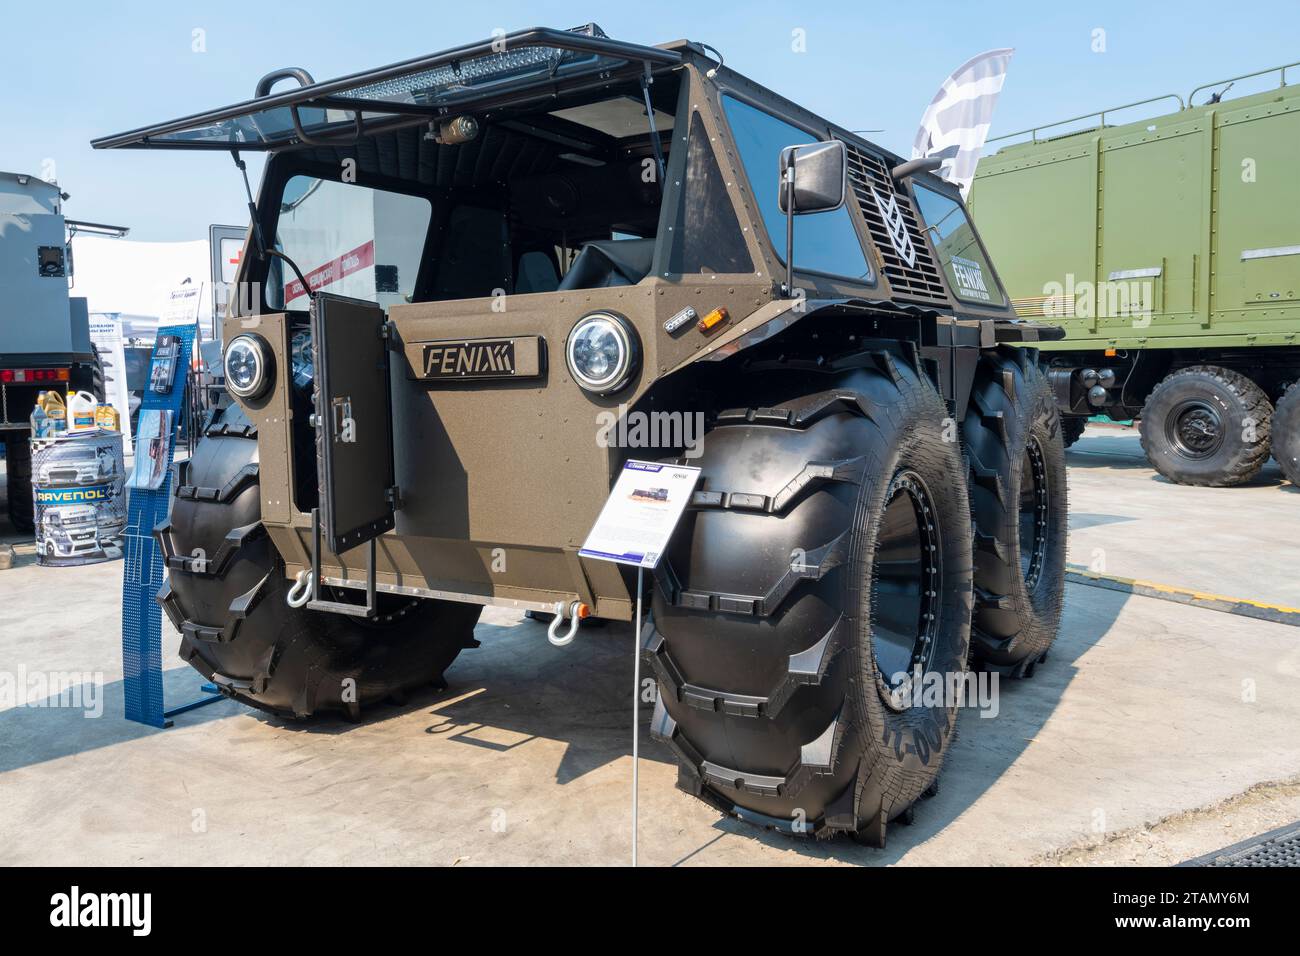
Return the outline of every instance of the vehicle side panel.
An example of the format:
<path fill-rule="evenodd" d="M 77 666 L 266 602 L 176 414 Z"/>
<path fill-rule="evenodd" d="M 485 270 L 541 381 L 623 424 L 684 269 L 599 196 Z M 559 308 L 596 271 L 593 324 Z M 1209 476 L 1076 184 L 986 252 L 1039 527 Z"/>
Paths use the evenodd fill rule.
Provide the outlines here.
<path fill-rule="evenodd" d="M 1300 90 L 1290 87 L 1136 123 L 1008 147 L 982 161 L 971 204 L 1020 314 L 1061 323 L 1069 332 L 1065 341 L 1043 343 L 1043 349 L 1228 347 L 1297 344 L 1300 336 L 1300 179 L 1293 175 L 1295 155 L 1300 151 Z M 1052 314 L 1048 295 L 1062 295 L 1065 314 Z M 1131 304 L 1126 312 L 1115 313 L 1120 298 Z M 1106 288 L 1108 282 L 1126 284 L 1124 289 Z"/>

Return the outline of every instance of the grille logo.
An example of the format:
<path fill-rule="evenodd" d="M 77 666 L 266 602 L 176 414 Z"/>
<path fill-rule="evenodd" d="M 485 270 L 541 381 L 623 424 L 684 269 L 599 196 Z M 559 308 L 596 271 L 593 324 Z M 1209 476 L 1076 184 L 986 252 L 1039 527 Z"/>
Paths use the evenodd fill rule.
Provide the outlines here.
<path fill-rule="evenodd" d="M 870 185 L 871 192 L 883 219 L 891 243 L 897 253 L 910 268 L 915 266 L 916 256 L 914 247 L 907 229 L 906 222 L 898 205 L 896 196 L 891 191 L 887 199 L 881 196 L 874 186 Z"/>

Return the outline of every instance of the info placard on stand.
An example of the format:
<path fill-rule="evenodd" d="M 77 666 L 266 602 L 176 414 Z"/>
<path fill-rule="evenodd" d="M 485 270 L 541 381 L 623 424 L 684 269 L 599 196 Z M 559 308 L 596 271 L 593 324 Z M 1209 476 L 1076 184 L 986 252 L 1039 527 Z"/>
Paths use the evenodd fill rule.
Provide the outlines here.
<path fill-rule="evenodd" d="M 642 637 L 642 595 L 644 570 L 657 567 L 701 476 L 699 467 L 630 460 L 625 464 L 596 522 L 579 552 L 583 557 L 635 566 L 638 570 L 636 591 L 632 758 L 632 866 L 637 866 L 637 836 L 639 761 L 640 652 Z"/>
<path fill-rule="evenodd" d="M 168 711 L 164 706 L 161 652 L 161 610 L 155 599 L 164 579 L 163 561 L 152 530 L 168 516 L 171 492 L 171 473 L 176 433 L 194 345 L 194 325 L 161 326 L 152 359 L 147 389 L 140 409 L 135 466 L 129 483 L 128 515 L 124 543 L 122 634 L 125 718 L 158 728 L 167 728 L 173 715 L 222 698 L 207 696 Z"/>

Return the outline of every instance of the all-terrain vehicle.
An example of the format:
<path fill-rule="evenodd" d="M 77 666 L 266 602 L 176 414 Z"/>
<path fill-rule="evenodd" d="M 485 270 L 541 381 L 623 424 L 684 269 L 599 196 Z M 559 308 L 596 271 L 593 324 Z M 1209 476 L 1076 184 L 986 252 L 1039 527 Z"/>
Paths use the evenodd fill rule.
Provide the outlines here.
<path fill-rule="evenodd" d="M 965 675 L 970 654 L 981 666 L 1021 677 L 1045 657 L 1061 616 L 1066 510 L 1063 451 L 1054 401 L 1028 344 L 1057 330 L 1017 318 L 953 186 L 932 175 L 933 163 L 905 161 L 727 69 L 704 44 L 632 45 L 586 29 L 532 29 L 320 84 L 299 68 L 269 74 L 249 102 L 95 141 L 97 146 L 269 153 L 239 278 L 248 307 L 225 319 L 225 384 L 234 401 L 212 417 L 192 459 L 180 466 L 171 517 L 156 531 L 171 575 L 158 598 L 183 636 L 181 654 L 230 696 L 278 715 L 360 711 L 440 676 L 473 636 L 482 605 L 629 621 L 637 598 L 628 569 L 577 554 L 628 458 L 698 464 L 703 476 L 655 579 L 644 655 L 659 680 L 652 731 L 681 758 L 680 786 L 726 810 L 769 826 L 883 842 L 885 826 L 933 786 L 952 736 L 957 704 L 948 697 L 912 706 L 900 692 L 911 674 Z M 600 420 L 612 412 L 625 422 L 705 416 L 701 448 L 613 445 Z M 957 280 L 947 250 L 956 249 L 982 288 Z"/>
<path fill-rule="evenodd" d="M 1009 135 L 991 142 L 1016 140 L 981 161 L 970 199 L 990 247 L 1006 266 L 1005 277 L 1019 315 L 1061 324 L 1068 336 L 1043 346 L 1043 356 L 1060 405 L 1067 445 L 1080 437 L 1090 416 L 1140 420 L 1141 443 L 1151 464 L 1172 482 L 1226 487 L 1251 481 L 1272 453 L 1291 482 L 1300 484 L 1300 302 L 1300 181 L 1293 173 L 1300 146 L 1300 87 L 1286 84 L 1289 65 L 1203 85 L 1184 97 L 1173 93 Z"/>

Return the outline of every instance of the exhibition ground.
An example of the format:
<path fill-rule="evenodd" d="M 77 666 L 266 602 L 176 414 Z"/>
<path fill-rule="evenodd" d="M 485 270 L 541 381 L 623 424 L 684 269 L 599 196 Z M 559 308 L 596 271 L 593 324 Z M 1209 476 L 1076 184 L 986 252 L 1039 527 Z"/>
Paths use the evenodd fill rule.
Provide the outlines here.
<path fill-rule="evenodd" d="M 0 672 L 84 674 L 102 690 L 85 696 L 101 716 L 43 701 L 0 700 L 0 840 L 7 864 L 605 864 L 626 862 L 629 850 L 631 627 L 584 630 L 568 648 L 548 645 L 544 627 L 512 611 L 488 609 L 476 633 L 483 646 L 464 653 L 447 674 L 449 686 L 370 713 L 363 722 L 288 723 L 225 700 L 179 716 L 170 730 L 150 729 L 121 719 L 120 561 L 78 568 L 39 567 L 31 544 L 3 524 L 0 537 L 17 550 L 15 566 L 0 573 Z M 1146 466 L 1133 430 L 1092 427 L 1070 452 L 1071 563 L 1110 576 L 1181 589 L 1160 598 L 1071 581 L 1058 643 L 1032 680 L 1001 684 L 996 717 L 965 711 L 936 796 L 920 805 L 913 826 L 892 826 L 883 852 L 840 840 L 798 840 L 726 820 L 674 788 L 676 769 L 667 750 L 647 737 L 651 706 L 643 707 L 639 850 L 642 865 L 1177 863 L 1300 819 L 1300 696 L 1300 627 L 1181 603 L 1203 592 L 1288 608 L 1300 607 L 1300 539 L 1295 532 L 1300 490 L 1284 482 L 1274 462 L 1248 488 L 1216 489 L 1174 486 Z M 179 637 L 164 620 L 164 667 L 169 705 L 199 697 L 200 677 L 174 656 Z"/>

